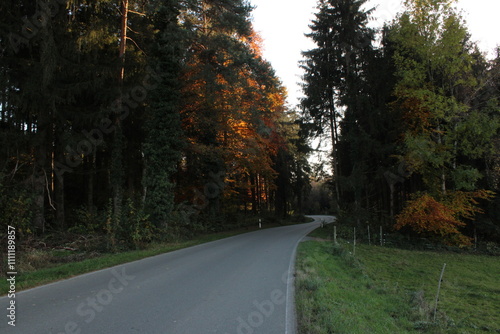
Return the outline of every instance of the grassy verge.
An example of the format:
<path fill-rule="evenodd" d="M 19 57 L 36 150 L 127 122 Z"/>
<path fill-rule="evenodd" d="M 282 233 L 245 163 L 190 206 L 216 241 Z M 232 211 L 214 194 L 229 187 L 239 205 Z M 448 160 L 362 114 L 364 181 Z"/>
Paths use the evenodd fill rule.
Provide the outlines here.
<path fill-rule="evenodd" d="M 94 252 L 74 252 L 66 250 L 55 249 L 41 250 L 32 250 L 28 252 L 21 252 L 18 267 L 29 268 L 21 271 L 16 278 L 16 290 L 19 291 L 63 279 L 133 261 L 209 242 L 252 231 L 257 230 L 258 226 L 254 226 L 226 232 L 222 232 L 198 236 L 190 240 L 166 243 L 155 243 L 145 246 L 145 249 L 128 251 L 116 253 L 101 254 Z M 269 228 L 300 223 L 304 223 L 293 217 L 288 220 L 272 224 L 263 224 L 263 228 Z M 8 290 L 7 280 L 3 279 L 0 282 L 0 296 L 6 294 Z M 312 221 L 307 217 L 306 222 Z"/>
<path fill-rule="evenodd" d="M 500 332 L 500 261 L 497 257 L 447 253 L 403 250 L 376 246 L 357 245 L 355 259 L 350 253 L 352 245 L 345 243 L 335 247 L 329 242 L 307 241 L 299 246 L 297 262 L 297 308 L 300 333 L 316 334 L 323 333 L 487 333 Z M 442 285 L 436 322 L 433 316 L 434 302 L 439 276 L 443 263 L 447 263 Z"/>

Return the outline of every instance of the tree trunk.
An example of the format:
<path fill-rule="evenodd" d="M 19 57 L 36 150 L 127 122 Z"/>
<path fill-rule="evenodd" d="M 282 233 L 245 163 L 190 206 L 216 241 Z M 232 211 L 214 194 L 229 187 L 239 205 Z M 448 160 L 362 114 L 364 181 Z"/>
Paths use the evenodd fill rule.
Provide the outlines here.
<path fill-rule="evenodd" d="M 444 165 L 441 169 L 440 181 L 441 185 L 441 189 L 442 195 L 446 196 L 447 192 L 446 185 L 446 181 L 445 168 Z M 441 133 L 441 127 L 439 124 L 437 128 L 439 134 L 438 135 L 438 144 L 441 145 L 442 145 L 443 141 Z"/>
<path fill-rule="evenodd" d="M 62 176 L 56 180 L 55 192 L 56 214 L 56 223 L 58 227 L 62 230 L 66 229 L 65 218 L 65 207 L 64 184 L 64 175 L 60 175 Z"/>
<path fill-rule="evenodd" d="M 34 230 L 43 233 L 45 232 L 45 180 L 44 176 L 39 174 L 40 175 L 33 175 L 33 181 L 34 203 L 34 218 L 33 220 Z M 41 172 L 43 173 L 43 169 Z"/>
<path fill-rule="evenodd" d="M 113 135 L 113 145 L 111 174 L 113 194 L 113 208 L 114 230 L 120 225 L 122 207 L 123 191 L 122 181 L 123 167 L 123 139 L 122 126 L 120 117 L 116 114 L 115 119 L 115 125 L 116 129 Z M 125 67 L 125 56 L 127 36 L 128 8 L 129 4 L 129 0 L 122 0 L 122 15 L 120 37 L 119 56 L 121 63 L 119 79 L 120 97 L 118 104 L 119 108 L 123 106 L 123 101 L 120 99 L 123 94 L 123 90 Z"/>
<path fill-rule="evenodd" d="M 443 195 L 446 196 L 447 192 L 446 183 L 446 176 L 443 168 L 441 175 L 441 190 Z"/>
<path fill-rule="evenodd" d="M 389 183 L 390 189 L 390 218 L 393 219 L 394 219 L 394 205 L 395 207 L 394 200 L 394 185 L 393 183 Z"/>
<path fill-rule="evenodd" d="M 125 60 L 125 56 L 127 36 L 128 16 L 128 14 L 129 0 L 123 0 L 122 3 L 122 13 L 120 43 L 119 56 L 122 63 L 122 65 L 120 71 L 120 84 L 123 85 L 124 73 L 125 68 L 124 64 Z"/>
<path fill-rule="evenodd" d="M 338 140 L 337 131 L 337 123 L 335 115 L 335 112 L 333 108 L 333 96 L 331 102 L 330 117 L 330 126 L 332 142 L 332 154 L 334 174 L 334 182 L 336 197 L 336 204 L 337 212 L 340 212 L 340 198 L 339 175 L 339 168 L 338 163 L 337 146 Z"/>
<path fill-rule="evenodd" d="M 94 149 L 90 158 L 89 156 L 90 162 L 90 169 L 88 182 L 87 189 L 87 209 L 91 215 L 94 214 L 94 186 L 96 171 L 96 149 Z"/>
<path fill-rule="evenodd" d="M 261 187 L 260 176 L 258 173 L 256 176 L 256 196 L 257 212 L 260 212 L 261 210 Z"/>
<path fill-rule="evenodd" d="M 256 186 L 257 188 L 256 182 L 257 184 L 255 175 L 252 175 L 251 178 L 251 187 L 252 205 L 252 211 L 253 213 L 257 213 L 257 195 Z"/>
<path fill-rule="evenodd" d="M 52 170 L 49 164 L 50 160 L 48 154 L 52 141 L 53 119 L 50 114 L 56 115 L 55 100 L 50 98 L 54 96 L 50 88 L 57 64 L 54 60 L 57 53 L 53 34 L 50 23 L 42 26 L 39 33 L 41 42 L 40 45 L 40 63 L 42 76 L 40 82 L 40 90 L 45 98 L 33 104 L 33 108 L 38 112 L 36 133 L 35 138 L 35 168 L 33 178 L 33 187 L 35 195 L 35 212 L 34 225 L 37 230 L 45 231 L 45 197 L 49 186 L 47 172 Z M 40 5 L 38 0 L 36 5 Z"/>
<path fill-rule="evenodd" d="M 7 123 L 6 120 L 6 113 L 7 103 L 8 87 L 9 85 L 7 81 L 7 69 L 4 69 L 3 73 L 3 77 L 6 81 L 4 84 L 4 88 L 3 86 L 1 91 L 0 110 L 0 121 L 3 122 Z"/>
<path fill-rule="evenodd" d="M 56 225 L 62 230 L 66 229 L 65 218 L 65 207 L 64 184 L 64 172 L 57 176 L 59 177 L 54 177 L 55 174 L 53 169 L 52 176 L 53 184 L 54 198 L 56 213 Z M 55 149 L 54 147 L 52 166 L 54 169 L 55 161 L 64 161 L 64 152 L 60 134 L 59 134 L 56 129 L 55 134 Z"/>

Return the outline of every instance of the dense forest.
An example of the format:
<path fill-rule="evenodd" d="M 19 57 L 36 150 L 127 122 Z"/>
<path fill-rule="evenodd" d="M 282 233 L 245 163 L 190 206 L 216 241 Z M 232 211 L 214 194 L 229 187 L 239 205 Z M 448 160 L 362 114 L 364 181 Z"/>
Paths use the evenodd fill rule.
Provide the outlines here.
<path fill-rule="evenodd" d="M 378 31 L 368 27 L 374 11 L 366 8 L 366 0 L 321 0 L 309 35 L 317 47 L 304 53 L 304 90 L 306 97 L 302 100 L 303 117 L 311 124 L 313 133 L 327 135 L 332 139 L 331 165 L 333 170 L 330 182 L 336 201 L 336 208 L 345 222 L 367 229 L 365 224 L 380 225 L 454 245 L 470 245 L 474 239 L 500 239 L 500 199 L 498 195 L 500 168 L 499 106 L 500 88 L 500 48 L 495 59 L 489 61 L 472 40 L 462 16 L 453 6 L 454 1 L 432 0 L 423 1 L 406 0 L 404 11 Z"/>
<path fill-rule="evenodd" d="M 490 61 L 473 42 L 463 19 L 447 0 L 406 0 L 406 11 L 379 31 L 367 26 L 374 11 L 366 8 L 366 0 L 320 0 L 309 35 L 317 47 L 303 52 L 303 98 L 296 110 L 286 105 L 286 91 L 270 64 L 262 56 L 261 38 L 252 28 L 252 5 L 243 0 L 3 0 L 0 5 L 0 228 L 16 225 L 20 236 L 40 236 L 59 231 L 106 234 L 111 247 L 237 227 L 245 218 L 266 215 L 280 218 L 299 213 L 335 213 L 347 224 L 362 227 L 370 223 L 459 245 L 470 245 L 474 237 L 500 241 L 500 182 L 500 53 Z M 321 180 L 309 164 L 310 139 L 326 135 L 332 139 L 329 178 Z"/>
<path fill-rule="evenodd" d="M 309 182 L 306 141 L 300 134 L 300 119 L 285 106 L 286 92 L 269 63 L 262 58 L 260 38 L 253 29 L 250 17 L 252 6 L 241 0 L 118 0 L 1 1 L 0 10 L 0 112 L 1 137 L 0 168 L 1 226 L 16 225 L 20 235 L 41 235 L 57 231 L 93 232 L 106 234 L 113 245 L 148 241 L 161 236 L 180 236 L 195 232 L 215 231 L 236 226 L 238 214 L 271 212 L 281 217 L 300 210 Z"/>

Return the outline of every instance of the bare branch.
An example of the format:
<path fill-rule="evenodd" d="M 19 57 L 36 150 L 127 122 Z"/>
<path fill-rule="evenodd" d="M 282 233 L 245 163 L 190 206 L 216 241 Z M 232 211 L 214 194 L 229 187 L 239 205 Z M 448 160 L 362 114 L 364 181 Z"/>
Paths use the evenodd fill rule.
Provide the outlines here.
<path fill-rule="evenodd" d="M 127 36 L 126 39 L 132 41 L 138 49 L 142 52 L 147 56 L 146 52 L 142 49 L 141 49 L 137 43 L 131 38 Z"/>
<path fill-rule="evenodd" d="M 52 199 L 50 195 L 50 193 L 48 181 L 47 174 L 45 170 L 46 169 L 43 169 L 45 177 L 46 183 L 47 196 L 48 196 L 50 206 L 56 211 L 56 209 L 54 205 L 53 204 Z"/>
<path fill-rule="evenodd" d="M 146 14 L 134 11 L 133 11 L 129 9 L 128 11 L 129 13 L 138 14 L 136 15 L 145 16 L 143 17 L 147 16 Z"/>

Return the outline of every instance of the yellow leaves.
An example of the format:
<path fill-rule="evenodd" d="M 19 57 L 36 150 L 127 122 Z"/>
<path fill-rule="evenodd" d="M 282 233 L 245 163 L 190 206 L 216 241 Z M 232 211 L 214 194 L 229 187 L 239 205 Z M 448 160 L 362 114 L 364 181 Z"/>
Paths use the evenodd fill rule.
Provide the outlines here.
<path fill-rule="evenodd" d="M 470 192 L 456 191 L 450 194 L 447 201 L 449 206 L 454 208 L 455 214 L 466 219 L 473 220 L 476 213 L 483 213 L 483 210 L 478 206 L 479 204 L 478 199 L 488 200 L 493 198 L 495 194 L 494 192 L 487 190 L 479 190 Z"/>

